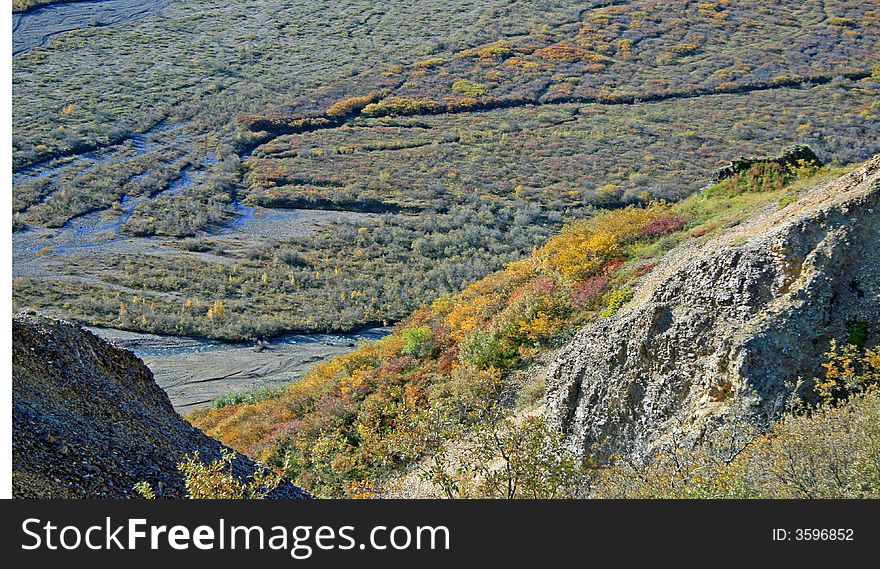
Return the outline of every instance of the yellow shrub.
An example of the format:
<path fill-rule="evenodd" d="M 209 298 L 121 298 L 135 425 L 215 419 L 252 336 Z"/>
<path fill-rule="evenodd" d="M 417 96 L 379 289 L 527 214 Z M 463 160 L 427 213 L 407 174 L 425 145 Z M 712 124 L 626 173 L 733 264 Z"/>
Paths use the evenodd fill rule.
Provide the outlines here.
<path fill-rule="evenodd" d="M 325 112 L 327 116 L 335 118 L 348 116 L 362 110 L 369 104 L 377 102 L 380 97 L 380 93 L 371 93 L 362 97 L 355 97 L 339 101 L 330 106 Z"/>
<path fill-rule="evenodd" d="M 558 272 L 569 280 L 579 280 L 593 275 L 606 263 L 621 253 L 623 247 L 640 236 L 639 230 L 670 209 L 664 204 L 658 203 L 645 208 L 632 206 L 619 210 L 603 212 L 589 220 L 569 226 L 558 236 L 550 240 L 538 254 L 549 263 L 549 268 Z"/>

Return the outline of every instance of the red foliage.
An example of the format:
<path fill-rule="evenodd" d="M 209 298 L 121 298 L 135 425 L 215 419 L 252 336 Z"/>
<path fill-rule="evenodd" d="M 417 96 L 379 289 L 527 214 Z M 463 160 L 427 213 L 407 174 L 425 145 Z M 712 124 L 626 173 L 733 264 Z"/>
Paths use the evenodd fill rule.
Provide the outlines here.
<path fill-rule="evenodd" d="M 424 407 L 428 401 L 426 392 L 419 386 L 414 383 L 407 383 L 404 388 L 404 400 L 407 406 L 411 408 Z"/>
<path fill-rule="evenodd" d="M 618 258 L 610 261 L 606 263 L 602 266 L 602 270 L 603 274 L 609 275 L 615 272 L 626 262 L 626 258 Z"/>
<path fill-rule="evenodd" d="M 449 374 L 458 361 L 458 356 L 459 348 L 457 344 L 441 353 L 437 361 L 438 371 L 445 374 Z"/>
<path fill-rule="evenodd" d="M 529 283 L 529 287 L 536 292 L 546 295 L 546 294 L 550 294 L 558 289 L 558 283 L 555 278 L 547 276 L 540 276 Z"/>
<path fill-rule="evenodd" d="M 635 269 L 634 273 L 636 277 L 640 277 L 650 272 L 656 265 L 656 263 L 646 263 L 648 264 L 643 264 L 639 266 Z"/>
<path fill-rule="evenodd" d="M 645 236 L 654 237 L 662 236 L 679 230 L 685 225 L 686 220 L 683 216 L 677 215 L 659 217 L 639 231 Z"/>
<path fill-rule="evenodd" d="M 594 301 L 599 294 L 603 291 L 608 284 L 610 280 L 609 276 L 602 275 L 589 278 L 575 283 L 571 295 L 571 302 L 576 309 L 581 309 L 587 306 Z"/>
<path fill-rule="evenodd" d="M 545 297 L 551 295 L 559 289 L 559 283 L 554 277 L 548 276 L 539 276 L 514 290 L 508 298 L 507 305 L 511 306 L 524 297 Z"/>

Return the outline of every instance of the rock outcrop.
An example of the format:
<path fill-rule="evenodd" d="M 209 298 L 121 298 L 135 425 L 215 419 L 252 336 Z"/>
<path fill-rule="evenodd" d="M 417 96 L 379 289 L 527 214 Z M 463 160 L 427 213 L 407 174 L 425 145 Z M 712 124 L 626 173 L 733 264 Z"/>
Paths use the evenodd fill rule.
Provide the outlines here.
<path fill-rule="evenodd" d="M 185 491 L 182 477 L 175 466 L 181 459 L 197 450 L 201 459 L 208 461 L 220 458 L 224 446 L 191 426 L 176 414 L 166 394 L 155 382 L 149 369 L 131 352 L 114 346 L 77 325 L 36 316 L 18 315 L 13 320 L 13 496 L 21 498 L 118 498 L 134 496 L 133 485 L 141 481 L 149 482 L 161 497 L 184 497 Z M 286 481 L 269 494 L 269 498 L 308 498 L 308 494 Z M 233 473 L 243 478 L 254 473 L 258 465 L 242 455 L 235 455 Z"/>
<path fill-rule="evenodd" d="M 727 414 L 733 402 L 749 398 L 754 413 L 770 415 L 798 378 L 812 378 L 818 373 L 817 364 L 832 338 L 846 338 L 849 325 L 867 326 L 870 334 L 880 334 L 880 155 L 837 181 L 816 188 L 782 210 L 771 209 L 709 241 L 687 243 L 670 252 L 636 288 L 634 298 L 613 317 L 602 319 L 580 331 L 560 352 L 548 372 L 547 419 L 561 430 L 569 447 L 580 453 L 655 449 L 674 432 L 696 438 Z"/>
<path fill-rule="evenodd" d="M 816 155 L 810 147 L 805 145 L 795 145 L 778 156 L 772 157 L 741 157 L 732 161 L 729 165 L 715 171 L 712 175 L 712 181 L 717 182 L 734 176 L 749 169 L 756 164 L 774 163 L 783 166 L 789 166 L 801 164 L 806 165 L 821 166 L 822 162 Z"/>

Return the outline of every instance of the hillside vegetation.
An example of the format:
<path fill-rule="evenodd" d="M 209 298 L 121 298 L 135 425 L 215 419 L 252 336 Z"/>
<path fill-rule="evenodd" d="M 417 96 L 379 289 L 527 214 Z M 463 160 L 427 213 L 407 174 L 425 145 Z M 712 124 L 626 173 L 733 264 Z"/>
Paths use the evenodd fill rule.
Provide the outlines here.
<path fill-rule="evenodd" d="M 229 405 L 192 414 L 188 419 L 201 429 L 240 450 L 282 468 L 294 480 L 316 494 L 326 496 L 358 495 L 370 492 L 426 456 L 443 452 L 448 441 L 501 423 L 513 411 L 527 409 L 542 400 L 544 386 L 529 373 L 518 373 L 539 355 L 560 344 L 586 322 L 611 316 L 632 297 L 634 283 L 652 270 L 660 256 L 686 241 L 706 240 L 769 206 L 784 207 L 804 191 L 842 172 L 802 160 L 797 162 L 759 161 L 675 205 L 660 201 L 598 213 L 595 217 L 569 225 L 525 259 L 510 264 L 456 294 L 437 299 L 405 319 L 390 336 L 313 369 L 306 378 L 274 397 L 251 404 Z M 546 429 L 540 421 L 533 428 Z"/>

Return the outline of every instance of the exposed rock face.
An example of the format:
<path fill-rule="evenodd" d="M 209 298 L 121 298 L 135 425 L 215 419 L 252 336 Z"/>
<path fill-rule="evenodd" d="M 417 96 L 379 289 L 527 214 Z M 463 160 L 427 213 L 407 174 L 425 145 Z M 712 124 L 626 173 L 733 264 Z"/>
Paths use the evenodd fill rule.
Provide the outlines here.
<path fill-rule="evenodd" d="M 13 496 L 20 497 L 120 498 L 134 496 L 133 485 L 140 481 L 149 481 L 162 497 L 185 497 L 184 483 L 175 465 L 185 456 L 197 451 L 203 461 L 220 458 L 223 445 L 194 428 L 176 414 L 166 394 L 155 382 L 149 369 L 129 351 L 115 347 L 77 325 L 33 316 L 19 315 L 13 318 Z M 269 495 L 274 498 L 305 498 L 310 497 L 287 481 Z M 246 476 L 254 472 L 256 464 L 238 454 L 232 466 L 237 475 Z"/>
<path fill-rule="evenodd" d="M 880 203 L 880 155 L 838 181 L 818 187 L 780 211 L 770 210 L 708 242 L 677 247 L 638 285 L 634 298 L 616 315 L 584 328 L 559 354 L 548 373 L 547 418 L 563 431 L 570 448 L 584 454 L 596 445 L 605 451 L 635 448 L 654 449 L 675 428 L 695 437 L 722 418 L 739 395 L 756 396 L 755 412 L 766 412 L 791 391 L 790 382 L 816 376 L 816 364 L 831 338 L 846 338 L 848 321 L 866 322 L 870 334 L 880 333 Z"/>
<path fill-rule="evenodd" d="M 803 145 L 795 145 L 780 155 L 775 157 L 741 157 L 731 162 L 731 164 L 715 171 L 712 176 L 712 181 L 717 182 L 732 177 L 739 173 L 747 171 L 751 167 L 756 164 L 763 163 L 775 163 L 784 166 L 800 164 L 821 166 L 822 162 L 815 154 L 810 147 Z"/>

